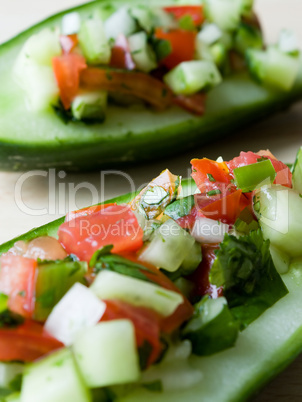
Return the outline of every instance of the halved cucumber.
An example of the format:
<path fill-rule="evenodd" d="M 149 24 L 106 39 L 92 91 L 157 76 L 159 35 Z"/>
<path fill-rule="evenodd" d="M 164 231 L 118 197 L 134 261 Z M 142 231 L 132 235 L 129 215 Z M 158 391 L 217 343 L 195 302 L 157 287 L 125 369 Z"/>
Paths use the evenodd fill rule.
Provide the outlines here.
<path fill-rule="evenodd" d="M 64 124 L 51 109 L 35 115 L 27 110 L 19 87 L 12 78 L 11 71 L 17 57 L 25 41 L 32 35 L 44 28 L 60 26 L 63 15 L 75 10 L 83 20 L 94 14 L 97 9 L 101 13 L 103 21 L 120 7 L 125 5 L 124 0 L 112 0 L 109 6 L 105 0 L 98 0 L 52 17 L 26 31 L 0 46 L 0 169 L 9 170 L 26 170 L 34 168 L 61 168 L 74 171 L 100 168 L 106 166 L 114 166 L 141 161 L 145 161 L 176 154 L 234 132 L 238 128 L 251 125 L 250 123 L 286 107 L 296 100 L 302 97 L 302 73 L 293 88 L 288 92 L 277 92 L 273 89 L 263 87 L 254 82 L 247 74 L 237 74 L 224 80 L 219 86 L 209 92 L 206 104 L 206 114 L 201 117 L 196 117 L 176 107 L 163 112 L 156 112 L 144 107 L 139 111 L 128 108 L 110 106 L 105 123 L 87 125 L 83 123 L 74 123 Z M 163 3 L 159 0 L 151 0 L 150 5 L 155 12 Z M 131 7 L 142 3 L 138 0 L 133 0 Z M 166 0 L 166 5 L 174 4 L 174 0 Z M 161 147 L 158 147 L 158 138 L 161 138 Z M 189 0 L 182 2 L 190 4 Z"/>
<path fill-rule="evenodd" d="M 139 389 L 128 396 L 118 399 L 119 402 L 181 402 L 185 401 L 192 402 L 199 402 L 203 400 L 209 402 L 241 402 L 249 398 L 288 365 L 302 350 L 302 290 L 301 273 L 302 267 L 301 260 L 295 260 L 295 265 L 291 267 L 289 272 L 282 277 L 289 291 L 287 295 L 281 299 L 271 308 L 267 310 L 239 335 L 238 340 L 235 347 L 210 357 L 190 357 L 190 364 L 199 369 L 203 374 L 203 379 L 195 386 L 183 391 L 159 393 Z M 0 253 L 4 253 L 18 240 L 29 240 L 44 234 L 55 235 L 59 226 L 64 220 L 63 218 L 36 229 L 0 246 Z M 134 194 L 127 194 L 116 199 L 107 201 L 122 203 L 130 201 Z M 191 180 L 182 182 L 184 194 L 193 190 Z"/>

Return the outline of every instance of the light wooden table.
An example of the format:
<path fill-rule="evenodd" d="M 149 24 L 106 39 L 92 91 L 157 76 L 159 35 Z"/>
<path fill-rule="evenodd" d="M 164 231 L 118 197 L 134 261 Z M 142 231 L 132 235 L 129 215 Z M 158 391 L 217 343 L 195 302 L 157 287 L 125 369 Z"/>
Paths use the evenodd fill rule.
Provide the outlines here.
<path fill-rule="evenodd" d="M 109 198 L 130 191 L 130 186 L 125 177 L 113 175 L 107 175 L 105 181 L 100 172 L 82 175 L 76 175 L 68 174 L 64 177 L 55 174 L 55 182 L 52 186 L 49 178 L 36 174 L 25 176 L 20 173 L 0 173 L 0 243 L 5 241 L 33 227 L 38 226 L 64 214 L 69 210 L 82 207 L 96 201 L 91 194 L 91 184 L 99 191 L 102 189 L 102 197 Z M 255 151 L 268 148 L 282 160 L 290 162 L 294 160 L 297 149 L 302 143 L 302 103 L 296 105 L 286 112 L 254 125 L 229 138 L 187 153 L 181 156 L 139 167 L 125 169 L 125 173 L 131 177 L 136 187 L 140 186 L 156 176 L 162 169 L 169 167 L 172 172 L 188 176 L 189 172 L 189 162 L 192 157 L 200 157 L 207 156 L 214 159 L 221 154 L 226 160 L 235 156 L 242 150 L 251 150 Z M 81 3 L 83 0 L 54 0 L 50 1 L 32 0 L 0 0 L 0 42 L 5 41 L 23 29 L 53 13 Z M 266 37 L 269 42 L 275 41 L 281 28 L 288 27 L 296 31 L 302 44 L 302 4 L 301 0 L 256 0 L 256 9 L 261 19 Z M 298 358 L 295 362 L 256 398 L 256 402 L 295 402 L 302 401 L 302 358 Z M 78 191 L 72 190 L 71 186 L 78 187 Z M 77 197 L 71 197 L 75 192 Z"/>

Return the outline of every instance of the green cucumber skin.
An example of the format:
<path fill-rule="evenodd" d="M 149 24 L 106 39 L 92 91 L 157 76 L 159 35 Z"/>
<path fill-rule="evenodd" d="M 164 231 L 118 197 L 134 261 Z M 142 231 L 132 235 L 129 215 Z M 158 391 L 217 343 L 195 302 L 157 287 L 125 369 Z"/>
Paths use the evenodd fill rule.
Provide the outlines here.
<path fill-rule="evenodd" d="M 34 33 L 45 27 L 51 27 L 59 23 L 64 11 L 27 30 L 0 46 L 0 170 L 27 170 L 39 168 L 43 169 L 51 167 L 71 171 L 79 171 L 121 166 L 174 155 L 231 133 L 236 130 L 249 125 L 253 122 L 285 108 L 302 97 L 302 70 L 293 89 L 287 93 L 276 91 L 260 86 L 244 72 L 227 78 L 224 82 L 209 93 L 206 105 L 206 114 L 201 117 L 196 117 L 176 107 L 163 112 L 156 112 L 145 108 L 139 109 L 115 107 L 109 107 L 106 120 L 103 124 L 86 125 L 82 123 L 70 123 L 66 125 L 57 117 L 51 108 L 47 111 L 37 114 L 27 111 L 23 93 L 14 81 L 12 75 L 13 64 L 25 40 Z M 105 15 L 112 6 L 118 6 L 125 3 L 121 0 L 98 0 L 67 11 L 77 11 L 84 16 L 90 15 L 96 7 L 101 7 Z M 178 0 L 166 0 L 165 4 L 177 4 Z M 162 5 L 161 0 L 152 0 L 152 5 Z M 141 3 L 141 0 L 131 0 L 130 4 Z M 160 147 L 157 145 L 160 138 Z"/>
<path fill-rule="evenodd" d="M 192 356 L 191 363 L 202 370 L 205 378 L 197 386 L 186 390 L 173 393 L 157 393 L 139 389 L 127 397 L 117 400 L 121 402 L 168 402 L 181 402 L 185 401 L 192 402 L 240 402 L 245 401 L 255 394 L 272 379 L 289 365 L 302 351 L 302 281 L 298 282 L 292 278 L 290 274 L 282 275 L 282 277 L 290 292 L 250 325 L 247 329 L 240 333 L 235 347 L 209 357 Z M 63 217 L 26 233 L 0 246 L 0 255 L 4 253 L 18 240 L 28 241 L 42 235 L 56 236 L 58 228 L 65 218 Z M 192 194 L 195 188 L 192 184 L 192 178 L 181 181 L 184 195 Z M 124 203 L 129 202 L 136 194 L 127 194 L 105 202 L 111 202 Z"/>

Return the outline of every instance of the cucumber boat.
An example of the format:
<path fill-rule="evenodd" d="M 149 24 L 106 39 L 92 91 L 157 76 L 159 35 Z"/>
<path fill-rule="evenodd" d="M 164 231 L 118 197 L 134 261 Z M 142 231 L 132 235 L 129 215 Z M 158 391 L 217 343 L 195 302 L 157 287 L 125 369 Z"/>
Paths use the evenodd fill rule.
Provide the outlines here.
<path fill-rule="evenodd" d="M 302 328 L 301 278 L 302 260 L 300 242 L 302 226 L 297 213 L 301 208 L 302 170 L 302 152 L 300 149 L 292 172 L 268 151 L 246 152 L 228 162 L 199 159 L 192 159 L 192 179 L 183 180 L 165 170 L 139 193 L 125 195 L 98 205 L 69 213 L 64 217 L 27 233 L 2 245 L 0 261 L 0 332 L 1 390 L 5 401 L 61 401 L 72 398 L 80 402 L 141 401 L 244 401 L 249 399 L 291 362 L 302 350 L 301 332 Z"/>
<path fill-rule="evenodd" d="M 129 7 L 122 1 L 98 0 L 55 15 L 27 30 L 0 46 L 0 170 L 23 170 L 53 167 L 73 171 L 89 170 L 140 162 L 175 154 L 227 135 L 270 114 L 286 108 L 302 96 L 302 70 L 295 40 L 286 32 L 277 44 L 263 51 L 263 41 L 258 23 L 251 11 L 252 2 L 236 1 L 225 11 L 220 0 L 207 0 L 202 7 L 198 1 L 192 7 L 172 0 L 163 3 L 156 0 L 147 6 L 136 0 L 129 3 Z M 87 63 L 89 72 L 84 72 L 81 79 L 89 87 L 89 93 L 73 93 L 71 106 L 64 96 L 59 75 L 62 58 L 60 45 L 65 50 L 72 48 L 72 66 L 79 62 L 79 72 Z M 178 32 L 181 31 L 180 42 L 196 40 L 193 56 L 181 54 L 179 65 L 175 61 L 175 49 L 170 45 L 176 42 Z M 120 69 L 120 62 L 112 61 L 115 47 L 126 49 L 127 68 Z M 143 96 L 144 103 L 133 101 L 131 85 L 142 79 L 143 87 L 133 95 Z M 60 88 L 61 103 L 58 103 L 58 90 L 51 69 L 51 57 L 56 58 L 57 73 L 56 78 Z M 103 25 L 110 42 L 102 42 L 103 48 L 95 48 L 95 38 L 104 38 Z M 169 106 L 164 110 L 157 110 L 145 104 L 146 93 L 157 108 Z M 119 40 L 112 26 L 120 26 L 124 36 Z M 196 8 L 203 10 L 202 19 L 196 20 Z M 159 93 L 168 94 L 168 100 L 157 99 Z M 73 49 L 75 42 L 69 42 L 76 35 L 80 44 Z M 111 77 L 119 81 L 112 88 Z M 186 14 L 178 9 L 194 9 Z M 152 10 L 157 10 L 155 16 L 149 15 Z M 107 108 L 107 88 L 110 100 Z M 59 114 L 69 121 L 64 123 Z M 146 78 L 154 81 L 146 84 Z M 162 144 L 158 148 L 159 137 Z M 61 106 L 65 99 L 65 108 Z"/>

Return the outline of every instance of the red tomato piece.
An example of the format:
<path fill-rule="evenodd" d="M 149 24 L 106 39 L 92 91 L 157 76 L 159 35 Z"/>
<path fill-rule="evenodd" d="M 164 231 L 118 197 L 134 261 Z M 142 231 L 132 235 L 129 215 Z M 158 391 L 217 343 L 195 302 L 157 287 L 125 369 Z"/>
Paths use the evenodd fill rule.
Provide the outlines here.
<path fill-rule="evenodd" d="M 67 54 L 72 52 L 78 44 L 78 38 L 77 34 L 74 34 L 70 35 L 61 35 L 60 38 L 60 43 L 64 54 Z"/>
<path fill-rule="evenodd" d="M 187 229 L 192 229 L 194 225 L 196 217 L 198 214 L 198 210 L 194 205 L 189 214 L 180 218 L 176 221 L 182 228 Z"/>
<path fill-rule="evenodd" d="M 113 245 L 113 252 L 118 253 L 136 251 L 143 245 L 143 230 L 139 225 L 136 217 L 128 205 L 121 205 L 113 204 L 105 208 L 86 216 L 80 216 L 68 222 L 64 222 L 59 228 L 58 233 L 59 241 L 65 249 L 68 254 L 75 254 L 80 260 L 89 261 L 94 252 L 106 245 Z"/>
<path fill-rule="evenodd" d="M 130 304 L 116 300 L 103 300 L 106 304 L 106 309 L 104 314 L 101 319 L 101 321 L 108 321 L 116 319 L 123 319 L 123 318 L 131 320 L 134 325 L 137 345 L 139 347 L 143 347 L 145 340 L 153 347 L 149 357 L 147 366 L 148 366 L 156 362 L 160 355 L 162 350 L 162 345 L 160 341 L 160 326 L 161 316 L 151 309 L 141 307 L 133 306 Z"/>
<path fill-rule="evenodd" d="M 172 14 L 178 20 L 187 15 L 191 17 L 196 27 L 202 24 L 205 18 L 204 17 L 203 8 L 200 4 L 195 6 L 172 6 L 164 7 L 164 10 Z"/>
<path fill-rule="evenodd" d="M 0 291 L 8 296 L 9 296 L 8 303 L 9 309 L 25 317 L 31 317 L 34 307 L 34 300 L 35 278 L 37 263 L 34 259 L 24 258 L 26 257 L 6 254 L 8 255 L 2 255 L 0 259 L 1 266 L 0 275 Z"/>
<path fill-rule="evenodd" d="M 78 54 L 71 53 L 69 54 L 64 54 L 60 56 L 53 58 L 52 63 L 54 72 L 59 89 L 60 93 L 60 97 L 64 107 L 66 110 L 69 109 L 74 98 L 77 94 L 79 89 L 80 77 L 80 72 L 87 68 L 86 62 L 84 57 Z"/>
<path fill-rule="evenodd" d="M 180 95 L 175 96 L 174 101 L 174 103 L 181 107 L 182 108 L 189 111 L 190 112 L 200 116 L 204 114 L 205 110 L 205 106 L 206 94 L 202 93 L 197 93 L 190 96 Z"/>
<path fill-rule="evenodd" d="M 236 189 L 234 185 L 231 181 L 233 177 L 229 174 L 229 170 L 225 162 L 218 162 L 205 158 L 201 159 L 195 159 L 191 160 L 192 170 L 192 176 L 197 186 L 201 193 L 205 193 L 214 190 L 219 190 L 223 195 L 229 194 L 230 190 Z"/>
<path fill-rule="evenodd" d="M 89 67 L 81 73 L 81 87 L 84 89 L 92 90 L 98 89 L 110 92 L 119 92 L 125 94 L 133 95 L 149 103 L 159 109 L 164 109 L 171 105 L 172 101 L 172 93 L 168 87 L 160 80 L 151 76 L 151 75 L 141 72 L 114 71 L 106 69 Z"/>
<path fill-rule="evenodd" d="M 188 31 L 180 29 L 176 29 L 167 31 L 161 28 L 156 28 L 155 32 L 155 36 L 157 39 L 161 39 L 169 41 L 171 45 L 172 51 L 168 56 L 161 61 L 161 64 L 165 66 L 169 69 L 172 69 L 182 62 L 187 61 L 193 60 L 195 51 L 195 45 L 196 31 Z"/>
<path fill-rule="evenodd" d="M 15 328 L 0 328 L 0 361 L 18 361 L 31 362 L 47 354 L 52 351 L 62 348 L 64 345 L 60 342 L 46 333 L 44 330 L 42 325 L 30 320 Z"/>
<path fill-rule="evenodd" d="M 111 54 L 110 65 L 112 67 L 124 69 L 131 70 L 135 69 L 135 64 L 132 58 L 127 39 L 124 34 L 120 34 L 117 38 L 113 47 L 111 50 Z"/>
<path fill-rule="evenodd" d="M 213 220 L 219 220 L 222 222 L 229 224 L 234 224 L 240 213 L 242 209 L 244 209 L 247 205 L 241 203 L 242 190 L 237 190 L 229 194 L 224 197 L 222 197 L 216 201 L 210 203 L 199 209 L 199 214 Z M 200 194 L 196 196 L 203 195 Z"/>
<path fill-rule="evenodd" d="M 195 291 L 197 296 L 203 296 L 207 294 L 211 296 L 212 298 L 216 298 L 222 295 L 222 288 L 218 288 L 214 285 L 210 284 L 209 278 L 209 274 L 214 261 L 216 257 L 215 252 L 219 247 L 219 244 L 204 244 L 202 247 L 202 253 L 203 257 L 201 263 L 194 273 L 187 278 L 195 284 Z"/>
<path fill-rule="evenodd" d="M 115 205 L 114 203 L 108 203 L 110 204 L 106 204 L 96 205 L 88 207 L 78 210 L 67 213 L 65 220 L 65 222 L 68 222 L 74 219 L 79 217 L 83 217 L 88 216 L 94 213 L 101 211 L 110 206 Z"/>

